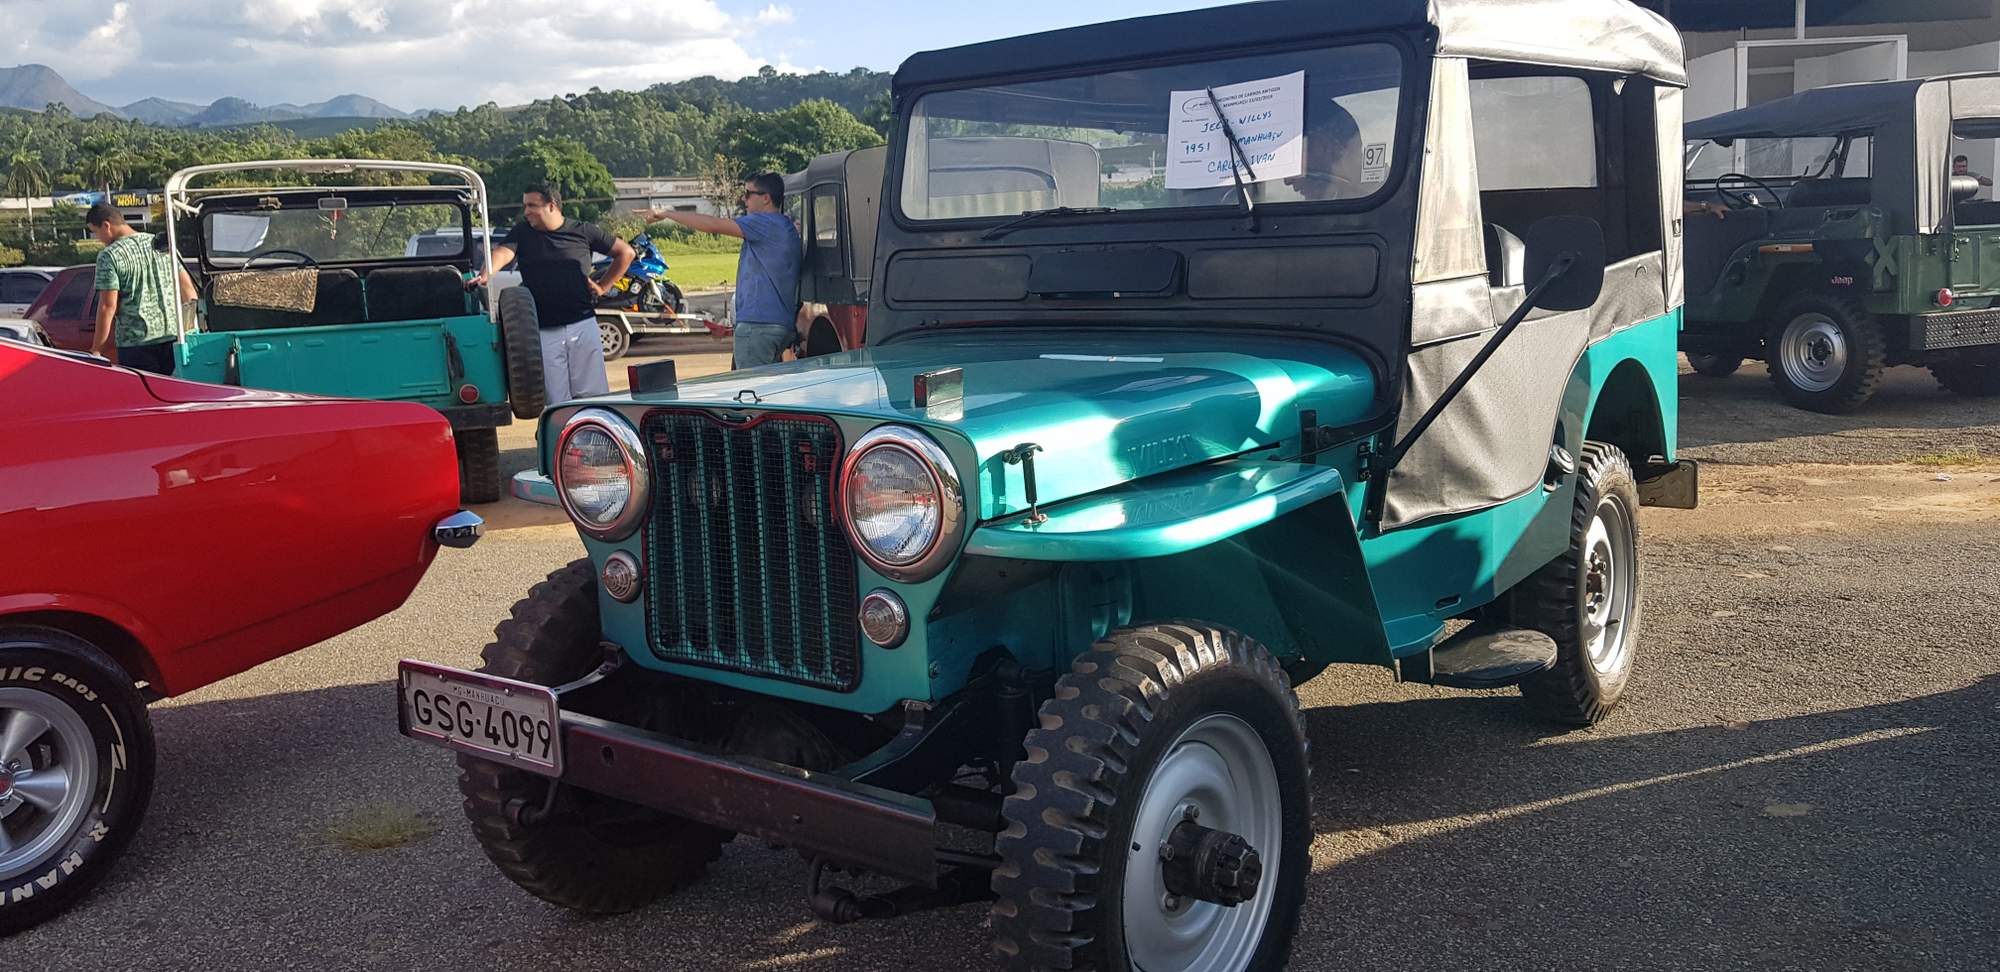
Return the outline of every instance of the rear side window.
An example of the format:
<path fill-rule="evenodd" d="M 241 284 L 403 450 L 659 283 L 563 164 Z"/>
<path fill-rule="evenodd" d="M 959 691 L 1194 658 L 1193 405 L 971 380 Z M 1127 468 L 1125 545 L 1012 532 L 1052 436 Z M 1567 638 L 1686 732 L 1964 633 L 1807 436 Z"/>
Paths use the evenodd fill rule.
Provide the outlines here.
<path fill-rule="evenodd" d="M 1479 187 L 1483 191 L 1597 187 L 1599 171 L 1591 92 L 1583 79 L 1569 76 L 1474 78 L 1470 86 Z"/>
<path fill-rule="evenodd" d="M 822 247 L 837 247 L 839 243 L 839 230 L 838 197 L 831 192 L 823 192 L 812 196 L 812 228 L 815 245 Z"/>
<path fill-rule="evenodd" d="M 19 304 L 28 304 L 33 302 L 47 285 L 47 281 L 38 274 L 23 272 L 0 275 L 0 303 Z"/>
<path fill-rule="evenodd" d="M 76 272 L 65 284 L 50 307 L 49 314 L 52 318 L 61 319 L 77 318 L 84 315 L 94 283 L 94 275 L 88 270 Z"/>

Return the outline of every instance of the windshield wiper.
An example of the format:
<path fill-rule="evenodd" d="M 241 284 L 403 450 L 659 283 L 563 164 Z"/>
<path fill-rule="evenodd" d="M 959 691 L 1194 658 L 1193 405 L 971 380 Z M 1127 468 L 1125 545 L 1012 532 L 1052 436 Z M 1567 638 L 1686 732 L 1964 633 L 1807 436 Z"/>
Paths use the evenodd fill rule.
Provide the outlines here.
<path fill-rule="evenodd" d="M 1114 207 L 1077 207 L 1059 206 L 1046 209 L 1027 211 L 1014 218 L 993 227 L 981 234 L 980 240 L 989 240 L 996 239 L 1022 226 L 1048 216 L 1108 214 L 1118 212 Z"/>
<path fill-rule="evenodd" d="M 1242 204 L 1242 210 L 1248 222 L 1247 227 L 1252 233 L 1256 232 L 1256 219 L 1253 201 L 1250 197 L 1243 176 L 1247 171 L 1252 181 L 1257 179 L 1226 115 L 1221 109 L 1212 87 L 1203 89 L 1210 101 L 1211 108 L 1230 147 L 1232 163 L 1231 174 Z"/>

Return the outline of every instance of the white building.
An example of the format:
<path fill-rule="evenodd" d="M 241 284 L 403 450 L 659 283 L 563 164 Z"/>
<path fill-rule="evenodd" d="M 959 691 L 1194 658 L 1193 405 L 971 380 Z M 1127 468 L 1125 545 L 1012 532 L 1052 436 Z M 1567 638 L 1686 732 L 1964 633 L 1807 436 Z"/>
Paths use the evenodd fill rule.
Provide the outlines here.
<path fill-rule="evenodd" d="M 711 215 L 728 215 L 703 196 L 701 180 L 693 177 L 664 177 L 660 178 L 615 178 L 616 198 L 613 205 L 613 212 L 625 213 L 651 209 L 701 213 Z"/>

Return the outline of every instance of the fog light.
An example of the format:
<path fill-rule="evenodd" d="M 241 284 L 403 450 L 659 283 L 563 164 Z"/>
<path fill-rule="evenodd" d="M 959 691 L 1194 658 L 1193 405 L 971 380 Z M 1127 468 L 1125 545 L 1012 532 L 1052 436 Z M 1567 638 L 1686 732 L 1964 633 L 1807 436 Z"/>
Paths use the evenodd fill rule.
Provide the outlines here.
<path fill-rule="evenodd" d="M 878 646 L 891 649 L 900 647 L 909 632 L 909 616 L 905 604 L 897 595 L 885 590 L 875 590 L 862 600 L 859 610 L 859 623 L 865 637 Z"/>
<path fill-rule="evenodd" d="M 1955 295 L 1951 289 L 1947 288 L 1941 288 L 1937 293 L 1935 299 L 1936 304 L 1941 307 L 1951 307 L 1955 301 Z"/>
<path fill-rule="evenodd" d="M 629 603 L 638 597 L 642 585 L 643 571 L 636 559 L 621 550 L 606 557 L 600 576 L 604 590 L 617 601 Z"/>
<path fill-rule="evenodd" d="M 470 404 L 477 402 L 479 395 L 478 389 L 474 385 L 468 384 L 464 384 L 458 390 L 458 396 L 463 403 Z"/>

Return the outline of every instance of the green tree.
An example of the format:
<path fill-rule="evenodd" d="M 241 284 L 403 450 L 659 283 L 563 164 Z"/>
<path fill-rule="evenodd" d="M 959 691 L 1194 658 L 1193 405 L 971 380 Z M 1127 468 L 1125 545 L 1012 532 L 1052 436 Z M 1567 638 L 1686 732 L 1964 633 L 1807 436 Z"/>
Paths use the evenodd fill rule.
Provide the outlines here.
<path fill-rule="evenodd" d="M 894 108 L 892 94 L 885 90 L 868 99 L 859 116 L 861 120 L 886 139 L 890 132 L 890 127 L 894 121 Z"/>
<path fill-rule="evenodd" d="M 552 184 L 562 194 L 564 214 L 586 222 L 593 221 L 608 210 L 616 191 L 612 176 L 605 166 L 578 141 L 559 137 L 539 137 L 522 144 L 495 165 L 488 187 L 498 211 L 518 209 L 520 197 L 529 186 L 542 183 Z"/>
<path fill-rule="evenodd" d="M 804 168 L 817 155 L 883 144 L 882 136 L 840 105 L 822 98 L 806 101 L 784 110 L 749 116 L 741 121 L 729 139 L 727 155 L 751 171 L 793 172 Z"/>
<path fill-rule="evenodd" d="M 135 158 L 128 152 L 115 148 L 107 151 L 93 152 L 86 155 L 79 167 L 78 174 L 87 186 L 109 193 L 125 181 L 136 164 Z"/>
<path fill-rule="evenodd" d="M 42 154 L 31 146 L 29 132 L 23 131 L 6 159 L 7 173 L 4 189 L 8 195 L 26 200 L 30 243 L 35 239 L 34 226 L 33 199 L 48 193 L 50 186 L 49 174 L 42 160 Z"/>

